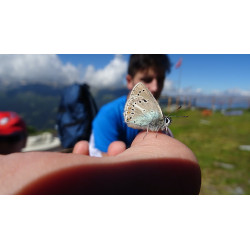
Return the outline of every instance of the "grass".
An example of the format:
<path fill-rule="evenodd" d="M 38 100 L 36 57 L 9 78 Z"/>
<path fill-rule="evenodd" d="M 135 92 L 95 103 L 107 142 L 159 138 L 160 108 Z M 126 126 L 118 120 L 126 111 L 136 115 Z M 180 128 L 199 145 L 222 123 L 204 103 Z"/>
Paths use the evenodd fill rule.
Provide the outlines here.
<path fill-rule="evenodd" d="M 179 110 L 177 115 L 188 115 L 188 118 L 178 118 L 173 117 L 173 122 L 170 127 L 175 137 L 189 147 L 193 151 L 197 158 L 201 168 L 202 174 L 202 185 L 200 194 L 250 194 L 250 151 L 243 151 L 239 149 L 239 145 L 250 145 L 250 111 L 245 110 L 242 116 L 225 116 L 219 112 L 215 112 L 210 116 L 203 116 L 201 110 Z"/>

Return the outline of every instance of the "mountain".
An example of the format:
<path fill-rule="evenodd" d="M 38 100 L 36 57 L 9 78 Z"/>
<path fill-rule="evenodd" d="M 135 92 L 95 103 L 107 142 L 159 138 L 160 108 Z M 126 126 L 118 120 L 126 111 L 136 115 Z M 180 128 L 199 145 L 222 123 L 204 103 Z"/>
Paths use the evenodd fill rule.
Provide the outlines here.
<path fill-rule="evenodd" d="M 92 92 L 95 99 L 96 103 L 98 107 L 99 108 L 105 104 L 123 95 L 128 95 L 128 89 L 126 88 L 107 88 L 103 89 L 96 89 L 92 91 L 90 90 Z"/>
<path fill-rule="evenodd" d="M 12 87 L 7 89 L 7 92 L 9 96 L 14 96 L 20 93 L 25 93 L 29 92 L 32 93 L 36 93 L 40 95 L 56 96 L 60 95 L 61 91 L 66 87 L 64 85 L 58 86 L 53 86 L 47 85 L 40 83 L 31 83 L 27 85 L 20 85 L 16 87 Z"/>
<path fill-rule="evenodd" d="M 22 86 L 15 87 L 11 87 L 7 89 L 1 89 L 0 94 L 0 111 L 14 111 L 21 115 L 26 122 L 28 126 L 31 126 L 38 130 L 54 129 L 55 123 L 56 114 L 62 88 L 51 87 L 47 85 L 39 84 L 31 84 Z"/>
<path fill-rule="evenodd" d="M 51 86 L 40 83 L 30 83 L 25 85 L 17 84 L 14 86 L 4 87 L 0 85 L 0 111 L 12 111 L 16 112 L 23 117 L 26 122 L 28 126 L 35 128 L 37 130 L 42 130 L 55 129 L 56 120 L 56 116 L 60 100 L 61 93 L 66 86 L 64 85 Z M 112 88 L 98 89 L 90 87 L 90 91 L 93 95 L 98 107 L 99 108 L 106 103 L 120 96 L 128 93 L 127 89 L 123 88 Z"/>

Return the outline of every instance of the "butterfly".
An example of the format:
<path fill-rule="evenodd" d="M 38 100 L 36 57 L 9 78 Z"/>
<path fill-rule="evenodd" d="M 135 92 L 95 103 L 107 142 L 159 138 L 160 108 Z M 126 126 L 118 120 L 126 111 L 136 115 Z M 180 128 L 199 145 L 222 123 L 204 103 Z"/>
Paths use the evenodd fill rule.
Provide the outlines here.
<path fill-rule="evenodd" d="M 124 117 L 125 121 L 129 127 L 137 129 L 141 129 L 149 131 L 160 131 L 167 130 L 172 121 L 169 116 L 164 116 L 160 107 L 158 103 L 152 94 L 146 86 L 142 82 L 138 82 L 133 88 L 125 105 L 124 113 Z"/>

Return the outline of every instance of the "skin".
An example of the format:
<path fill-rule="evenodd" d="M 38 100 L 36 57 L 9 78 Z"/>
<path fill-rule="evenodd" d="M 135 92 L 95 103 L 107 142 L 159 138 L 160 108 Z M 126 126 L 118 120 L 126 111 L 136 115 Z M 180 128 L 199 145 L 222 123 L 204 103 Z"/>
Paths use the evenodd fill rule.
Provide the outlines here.
<path fill-rule="evenodd" d="M 108 157 L 97 158 L 88 156 L 88 142 L 82 141 L 76 144 L 72 153 L 44 152 L 39 152 L 17 153 L 4 156 L 0 156 L 0 194 L 199 194 L 201 183 L 201 175 L 200 168 L 196 159 L 191 150 L 179 141 L 164 134 L 149 132 L 145 137 L 145 132 L 141 132 L 134 140 L 130 148 L 125 150 L 125 146 L 123 142 L 113 142 L 110 146 L 108 152 Z"/>
<path fill-rule="evenodd" d="M 133 78 L 130 74 L 126 76 L 127 86 L 129 90 L 133 90 L 132 89 L 138 82 L 140 82 L 144 83 L 151 92 L 156 99 L 158 99 L 159 98 L 163 88 L 164 84 L 164 79 L 166 79 L 162 76 L 158 76 L 155 71 L 151 68 L 148 69 L 143 71 L 138 71 Z M 147 80 L 147 79 L 152 79 L 149 83 Z"/>

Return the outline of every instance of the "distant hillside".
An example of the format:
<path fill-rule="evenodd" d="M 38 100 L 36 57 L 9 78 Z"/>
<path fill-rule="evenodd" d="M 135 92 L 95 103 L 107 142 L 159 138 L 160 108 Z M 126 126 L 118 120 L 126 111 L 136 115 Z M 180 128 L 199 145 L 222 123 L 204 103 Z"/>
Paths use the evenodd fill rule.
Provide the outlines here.
<path fill-rule="evenodd" d="M 34 83 L 30 84 L 21 86 L 20 85 L 16 87 L 8 88 L 7 90 L 7 94 L 10 96 L 14 96 L 20 93 L 25 93 L 29 92 L 32 93 L 36 93 L 40 95 L 56 96 L 60 95 L 60 93 L 65 86 L 64 85 L 58 86 L 51 86 L 40 83 Z"/>
<path fill-rule="evenodd" d="M 25 120 L 28 125 L 33 127 L 38 130 L 55 129 L 56 117 L 57 111 L 62 91 L 66 86 L 52 86 L 46 85 L 39 83 L 33 83 L 21 86 L 20 84 L 14 87 L 5 88 L 1 87 L 0 92 L 0 111 L 14 111 L 21 115 Z M 128 93 L 127 89 L 123 88 L 119 89 L 93 89 L 90 86 L 90 90 L 94 97 L 99 108 L 106 103 L 120 96 Z"/>
<path fill-rule="evenodd" d="M 58 88 L 52 87 L 46 85 L 39 84 L 20 86 L 19 87 L 2 90 L 0 92 L 0 111 L 7 111 L 11 110 L 16 112 L 22 116 L 26 122 L 28 126 L 31 126 L 39 130 L 53 129 L 55 125 L 55 121 L 58 104 L 62 88 Z"/>
<path fill-rule="evenodd" d="M 120 88 L 112 89 L 107 88 L 103 89 L 100 89 L 95 91 L 91 91 L 91 88 L 90 90 L 93 94 L 94 97 L 96 101 L 96 103 L 98 107 L 99 108 L 105 104 L 123 95 L 127 95 L 128 93 L 128 89 L 124 88 Z"/>

